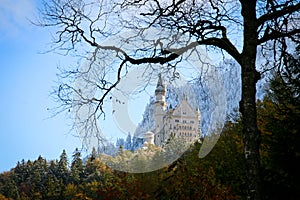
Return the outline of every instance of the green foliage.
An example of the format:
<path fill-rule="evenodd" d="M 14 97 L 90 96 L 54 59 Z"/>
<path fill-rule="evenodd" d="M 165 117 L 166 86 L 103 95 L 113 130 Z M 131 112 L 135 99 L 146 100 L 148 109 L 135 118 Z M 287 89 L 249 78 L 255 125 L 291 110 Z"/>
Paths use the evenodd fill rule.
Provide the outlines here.
<path fill-rule="evenodd" d="M 58 163 L 57 173 L 58 177 L 57 178 L 62 180 L 65 185 L 68 182 L 69 172 L 68 166 L 67 155 L 65 150 L 64 149 L 61 155 L 60 154 L 60 159 Z"/>
<path fill-rule="evenodd" d="M 199 159 L 198 154 L 201 144 L 196 144 L 194 148 L 184 154 L 182 158 L 181 158 L 165 169 L 165 170 L 162 174 L 162 180 L 156 194 L 156 199 L 241 199 L 238 195 L 233 194 L 231 191 L 230 185 L 225 185 L 219 180 L 215 170 L 215 166 L 210 164 L 209 163 L 210 158 Z M 210 156 L 214 157 L 219 160 L 219 161 L 223 159 L 220 155 L 218 156 L 215 154 L 218 152 L 211 152 Z M 236 170 L 231 168 L 231 171 Z"/>
<path fill-rule="evenodd" d="M 18 189 L 16 184 L 12 177 L 9 177 L 5 185 L 4 192 L 4 193 L 8 198 L 17 199 L 18 199 L 19 195 Z"/>
<path fill-rule="evenodd" d="M 84 164 L 82 160 L 80 152 L 77 148 L 73 154 L 73 158 L 69 168 L 65 149 L 59 159 L 48 162 L 40 156 L 36 161 L 21 161 L 11 171 L 0 174 L 0 199 L 54 199 L 64 199 L 68 200 L 75 199 L 208 199 L 245 199 L 247 185 L 245 160 L 243 152 L 242 131 L 241 118 L 237 115 L 227 122 L 219 139 L 211 152 L 201 160 L 198 155 L 202 143 L 196 143 L 184 153 L 178 151 L 177 145 L 171 141 L 168 148 L 169 152 L 183 154 L 180 158 L 171 164 L 158 170 L 146 173 L 132 174 L 113 170 L 103 163 L 110 163 L 115 168 L 118 164 L 131 162 L 131 166 L 122 165 L 122 167 L 147 167 L 150 159 L 155 165 L 159 164 L 162 158 L 166 158 L 168 154 L 163 149 L 150 144 L 142 149 L 134 152 L 121 148 L 116 157 L 108 157 L 98 155 L 95 148 Z M 261 152 L 261 174 L 263 181 L 263 194 L 266 199 L 295 199 L 299 196 L 300 160 L 300 137 L 299 131 L 300 111 L 299 107 L 300 103 L 297 93 L 299 86 L 291 79 L 296 76 L 282 78 L 276 74 L 272 80 L 269 93 L 264 100 L 257 103 L 258 117 L 258 122 L 262 135 Z M 290 72 L 294 71 L 291 65 Z"/>
<path fill-rule="evenodd" d="M 300 181 L 299 183 L 300 175 L 300 145 L 299 147 L 300 141 L 300 92 L 300 59 L 291 55 L 287 55 L 285 62 L 288 66 L 286 66 L 285 71 L 274 73 L 270 85 L 269 90 L 264 100 L 258 103 L 258 120 L 262 135 L 262 145 L 261 149 L 262 167 L 263 168 L 262 172 L 264 183 L 264 190 L 266 199 L 286 199 L 287 197 L 290 199 L 297 199 L 300 195 Z"/>
<path fill-rule="evenodd" d="M 0 192 L 5 196 L 2 198 L 25 199 L 92 199 L 176 199 L 180 198 L 189 199 L 238 199 L 237 190 L 232 191 L 230 184 L 221 180 L 222 175 L 216 173 L 219 169 L 209 163 L 214 158 L 218 158 L 218 151 L 212 152 L 211 158 L 202 160 L 198 159 L 198 151 L 201 145 L 196 143 L 196 146 L 185 153 L 180 159 L 169 166 L 159 170 L 147 173 L 133 174 L 113 170 L 101 162 L 101 157 L 95 155 L 88 158 L 85 164 L 82 161 L 78 149 L 75 150 L 70 168 L 66 166 L 67 161 L 65 150 L 62 154 L 59 161 L 52 161 L 48 162 L 40 156 L 35 162 L 28 161 L 20 163 L 10 172 L 1 174 L 0 179 Z M 154 153 L 161 150 L 152 145 L 148 145 L 144 150 L 140 150 L 141 155 L 145 155 L 160 156 Z M 132 156 L 132 152 L 124 150 L 120 153 L 125 157 Z M 231 174 L 237 169 L 229 169 L 228 173 Z M 68 175 L 63 181 L 62 177 Z M 227 160 L 230 163 L 234 162 Z"/>
<path fill-rule="evenodd" d="M 84 176 L 83 163 L 81 158 L 81 154 L 77 147 L 76 148 L 73 155 L 73 160 L 71 164 L 71 169 L 70 176 L 71 182 L 77 184 L 82 180 Z"/>

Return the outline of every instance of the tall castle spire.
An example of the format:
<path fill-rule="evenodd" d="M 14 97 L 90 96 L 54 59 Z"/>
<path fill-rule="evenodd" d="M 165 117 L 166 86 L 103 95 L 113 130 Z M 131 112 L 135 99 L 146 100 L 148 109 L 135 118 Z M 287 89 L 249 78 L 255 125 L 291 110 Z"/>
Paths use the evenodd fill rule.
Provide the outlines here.
<path fill-rule="evenodd" d="M 160 133 L 163 129 L 163 124 L 164 126 L 163 119 L 166 113 L 166 109 L 167 105 L 165 99 L 166 91 L 166 87 L 163 81 L 161 74 L 159 74 L 159 75 L 156 88 L 155 91 L 156 100 L 155 105 L 155 133 Z"/>
<path fill-rule="evenodd" d="M 156 100 L 159 101 L 165 101 L 166 90 L 166 86 L 165 85 L 162 78 L 162 77 L 160 72 L 158 79 L 157 85 L 155 90 Z"/>

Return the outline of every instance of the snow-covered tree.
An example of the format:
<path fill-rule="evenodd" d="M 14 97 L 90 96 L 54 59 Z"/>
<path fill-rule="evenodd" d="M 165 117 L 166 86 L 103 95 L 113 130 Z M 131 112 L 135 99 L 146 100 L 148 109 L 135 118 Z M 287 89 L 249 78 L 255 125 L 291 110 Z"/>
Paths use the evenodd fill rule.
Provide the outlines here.
<path fill-rule="evenodd" d="M 132 143 L 131 138 L 131 134 L 129 133 L 126 139 L 124 147 L 126 150 L 131 150 Z"/>

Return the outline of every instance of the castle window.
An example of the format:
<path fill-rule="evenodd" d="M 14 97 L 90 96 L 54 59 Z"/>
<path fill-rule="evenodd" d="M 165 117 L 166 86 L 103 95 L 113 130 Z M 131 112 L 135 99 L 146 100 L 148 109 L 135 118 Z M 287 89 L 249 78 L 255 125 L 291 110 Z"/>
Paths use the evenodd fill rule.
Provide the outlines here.
<path fill-rule="evenodd" d="M 183 115 L 186 115 L 186 112 L 183 112 Z"/>
<path fill-rule="evenodd" d="M 194 121 L 190 121 L 191 124 L 194 124 Z"/>
<path fill-rule="evenodd" d="M 175 119 L 175 122 L 179 122 L 179 120 L 177 119 Z"/>
<path fill-rule="evenodd" d="M 186 120 L 183 120 L 183 123 L 187 123 Z"/>

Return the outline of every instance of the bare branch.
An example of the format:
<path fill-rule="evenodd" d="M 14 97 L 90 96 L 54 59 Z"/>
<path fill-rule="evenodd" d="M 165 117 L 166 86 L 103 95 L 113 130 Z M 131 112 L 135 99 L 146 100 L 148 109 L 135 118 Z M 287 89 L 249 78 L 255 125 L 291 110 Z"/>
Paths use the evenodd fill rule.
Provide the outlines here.
<path fill-rule="evenodd" d="M 300 2 L 298 2 L 298 3 L 294 5 L 294 4 L 287 6 L 289 5 L 286 5 L 282 8 L 280 10 L 276 10 L 272 12 L 267 13 L 258 18 L 257 23 L 258 27 L 259 26 L 263 24 L 268 21 L 274 20 L 284 16 L 285 15 L 295 12 L 300 10 Z M 294 1 L 289 1 L 292 2 Z M 272 2 L 271 0 L 270 2 Z"/>
<path fill-rule="evenodd" d="M 268 41 L 272 40 L 276 40 L 282 38 L 286 38 L 284 37 L 288 38 L 297 35 L 295 34 L 300 34 L 300 29 L 296 29 L 289 31 L 285 32 L 277 31 L 278 30 L 273 30 L 269 33 L 266 32 L 263 37 L 258 40 L 258 44 L 262 44 Z"/>

